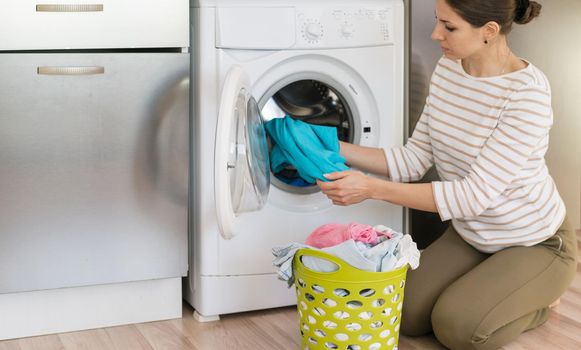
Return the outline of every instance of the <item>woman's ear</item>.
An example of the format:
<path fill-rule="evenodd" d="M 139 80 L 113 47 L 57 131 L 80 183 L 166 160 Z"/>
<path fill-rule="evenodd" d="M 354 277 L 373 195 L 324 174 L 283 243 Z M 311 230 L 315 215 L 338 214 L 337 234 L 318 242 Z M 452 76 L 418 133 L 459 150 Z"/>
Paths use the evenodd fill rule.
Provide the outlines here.
<path fill-rule="evenodd" d="M 500 33 L 501 29 L 500 25 L 497 22 L 491 21 L 487 23 L 482 27 L 483 35 L 483 39 L 484 43 L 494 42 Z"/>

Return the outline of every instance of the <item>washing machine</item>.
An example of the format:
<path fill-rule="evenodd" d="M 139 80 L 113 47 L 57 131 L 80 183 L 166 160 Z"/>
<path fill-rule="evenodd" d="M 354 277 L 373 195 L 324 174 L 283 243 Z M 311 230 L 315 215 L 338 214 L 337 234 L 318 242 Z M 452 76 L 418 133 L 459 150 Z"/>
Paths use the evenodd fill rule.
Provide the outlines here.
<path fill-rule="evenodd" d="M 296 303 L 294 290 L 278 279 L 270 248 L 294 242 L 304 242 L 309 233 L 322 224 L 358 222 L 374 225 L 381 224 L 403 231 L 403 208 L 379 201 L 367 201 L 347 207 L 335 206 L 313 184 L 297 183 L 298 175 L 292 167 L 273 175 L 268 164 L 270 143 L 265 134 L 264 123 L 272 118 L 288 116 L 313 124 L 335 126 L 339 140 L 374 147 L 397 147 L 403 144 L 404 135 L 404 0 L 331 1 L 327 0 L 191 0 L 192 37 L 192 151 L 189 276 L 184 282 L 184 297 L 195 309 L 197 320 L 216 320 L 222 314 L 284 306 Z"/>

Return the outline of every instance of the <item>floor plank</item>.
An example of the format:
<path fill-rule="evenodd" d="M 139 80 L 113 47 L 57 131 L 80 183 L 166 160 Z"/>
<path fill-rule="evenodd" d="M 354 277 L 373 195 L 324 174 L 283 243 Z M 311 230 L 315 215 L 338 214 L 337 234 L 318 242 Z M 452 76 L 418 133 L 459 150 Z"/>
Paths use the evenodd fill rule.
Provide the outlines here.
<path fill-rule="evenodd" d="M 120 350 L 114 344 L 112 339 L 110 338 L 105 329 L 98 329 L 96 330 L 92 330 L 73 332 L 59 334 L 59 338 L 63 344 L 65 349 L 90 350 Z"/>
<path fill-rule="evenodd" d="M 140 332 L 154 349 L 167 350 L 200 350 L 193 344 L 191 342 L 189 338 L 169 321 L 162 321 L 158 322 L 154 322 L 138 324 L 136 326 Z"/>
<path fill-rule="evenodd" d="M 105 330 L 110 338 L 117 349 L 124 350 L 152 350 L 154 349 L 143 335 L 138 329 L 136 325 L 131 325 L 127 326 L 123 326 L 107 328 Z"/>
<path fill-rule="evenodd" d="M 24 338 L 20 339 L 18 342 L 21 350 L 35 350 L 39 349 L 48 350 L 61 350 L 66 349 L 59 336 L 60 335 L 47 335 L 49 336 L 44 336 Z"/>

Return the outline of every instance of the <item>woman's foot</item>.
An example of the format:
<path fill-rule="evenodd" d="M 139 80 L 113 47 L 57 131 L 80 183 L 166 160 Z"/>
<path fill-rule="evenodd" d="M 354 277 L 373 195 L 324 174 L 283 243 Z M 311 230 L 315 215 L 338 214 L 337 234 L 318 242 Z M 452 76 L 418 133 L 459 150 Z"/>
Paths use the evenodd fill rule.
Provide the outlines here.
<path fill-rule="evenodd" d="M 549 308 L 553 308 L 559 305 L 560 303 L 560 298 L 557 299 L 552 303 L 549 305 Z"/>

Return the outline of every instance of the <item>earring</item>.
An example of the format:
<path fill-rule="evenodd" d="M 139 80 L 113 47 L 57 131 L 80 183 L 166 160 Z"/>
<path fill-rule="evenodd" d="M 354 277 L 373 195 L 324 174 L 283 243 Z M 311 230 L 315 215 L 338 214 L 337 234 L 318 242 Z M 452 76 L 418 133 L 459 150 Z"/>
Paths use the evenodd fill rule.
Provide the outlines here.
<path fill-rule="evenodd" d="M 488 44 L 488 40 L 485 39 L 484 42 L 484 44 Z"/>

